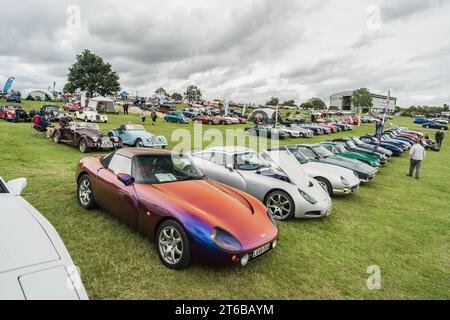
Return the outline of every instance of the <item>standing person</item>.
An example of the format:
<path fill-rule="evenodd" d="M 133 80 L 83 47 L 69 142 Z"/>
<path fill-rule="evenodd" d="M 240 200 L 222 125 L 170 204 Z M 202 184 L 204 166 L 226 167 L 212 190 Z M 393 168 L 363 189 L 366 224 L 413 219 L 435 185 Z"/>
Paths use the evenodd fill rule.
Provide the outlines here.
<path fill-rule="evenodd" d="M 153 110 L 151 113 L 152 125 L 156 125 L 157 117 L 157 115 L 155 111 Z"/>
<path fill-rule="evenodd" d="M 406 175 L 412 178 L 414 170 L 416 170 L 416 179 L 420 179 L 420 172 L 421 162 L 424 160 L 425 156 L 425 150 L 423 146 L 421 145 L 419 140 L 415 140 L 414 143 L 413 148 L 412 146 L 409 153 L 410 157 L 410 165 L 409 174 Z"/>
<path fill-rule="evenodd" d="M 123 105 L 123 111 L 125 115 L 128 115 L 129 104 L 127 103 Z"/>
<path fill-rule="evenodd" d="M 141 118 L 142 123 L 145 123 L 146 118 L 146 114 L 144 110 L 141 110 L 140 116 Z"/>
<path fill-rule="evenodd" d="M 438 130 L 435 135 L 435 137 L 436 143 L 439 148 L 440 149 L 442 145 L 442 142 L 444 138 L 444 133 L 440 130 Z"/>
<path fill-rule="evenodd" d="M 382 123 L 378 120 L 376 120 L 375 123 L 376 128 L 375 133 L 376 135 L 378 132 L 379 128 L 381 124 Z"/>

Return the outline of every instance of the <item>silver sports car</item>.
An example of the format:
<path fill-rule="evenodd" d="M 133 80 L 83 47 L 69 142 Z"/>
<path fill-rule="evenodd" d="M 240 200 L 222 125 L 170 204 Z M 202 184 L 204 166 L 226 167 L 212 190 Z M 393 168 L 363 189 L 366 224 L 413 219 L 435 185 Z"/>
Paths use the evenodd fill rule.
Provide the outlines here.
<path fill-rule="evenodd" d="M 288 156 L 293 156 L 297 161 L 297 165 L 303 169 L 306 173 L 306 174 L 315 179 L 326 188 L 330 196 L 335 195 L 341 195 L 350 194 L 358 190 L 360 183 L 358 175 L 351 170 L 333 165 L 329 164 L 314 162 L 311 161 L 298 150 L 290 150 L 285 147 L 280 147 L 278 148 L 264 151 L 260 154 L 265 160 L 270 161 L 272 157 L 277 155 L 274 153 L 279 153 L 278 156 L 283 156 L 282 152 L 286 152 Z"/>
<path fill-rule="evenodd" d="M 332 204 L 331 199 L 324 187 L 315 180 L 311 178 L 300 168 L 292 175 L 288 175 L 281 167 L 276 167 L 265 160 L 254 151 L 249 149 L 229 146 L 231 147 L 216 147 L 193 153 L 194 163 L 207 177 L 249 193 L 264 203 L 274 218 L 280 220 L 286 220 L 293 217 L 298 218 L 317 218 L 328 216 L 332 210 Z M 297 161 L 292 157 L 291 163 Z"/>

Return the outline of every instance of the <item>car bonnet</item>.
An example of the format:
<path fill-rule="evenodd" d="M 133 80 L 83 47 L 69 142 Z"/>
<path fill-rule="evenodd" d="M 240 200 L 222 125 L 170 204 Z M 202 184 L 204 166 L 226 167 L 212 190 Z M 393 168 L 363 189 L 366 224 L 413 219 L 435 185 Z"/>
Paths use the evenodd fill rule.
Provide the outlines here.
<path fill-rule="evenodd" d="M 286 150 L 275 150 L 273 151 L 266 151 L 266 154 L 270 159 L 275 164 L 289 177 L 290 181 L 296 185 L 303 187 L 306 187 L 310 185 L 310 179 L 300 164 L 290 152 Z"/>

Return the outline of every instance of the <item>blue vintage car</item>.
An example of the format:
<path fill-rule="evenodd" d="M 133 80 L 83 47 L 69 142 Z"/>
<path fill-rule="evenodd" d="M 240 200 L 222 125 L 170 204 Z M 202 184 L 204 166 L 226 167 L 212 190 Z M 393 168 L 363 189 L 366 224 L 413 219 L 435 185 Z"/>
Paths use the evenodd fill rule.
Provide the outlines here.
<path fill-rule="evenodd" d="M 173 112 L 166 113 L 168 114 L 164 117 L 164 120 L 168 122 L 179 123 L 188 124 L 189 122 L 189 118 L 182 114 L 184 113 L 180 112 L 177 112 L 173 111 Z"/>
<path fill-rule="evenodd" d="M 432 121 L 428 119 L 427 119 L 423 116 L 416 116 L 413 121 L 413 123 L 418 124 L 430 123 Z"/>
<path fill-rule="evenodd" d="M 115 136 L 121 138 L 124 145 L 139 147 L 158 147 L 165 148 L 168 144 L 167 139 L 163 136 L 157 136 L 149 132 L 145 131 L 144 126 L 136 124 L 131 124 L 127 125 L 122 125 L 117 129 L 109 131 L 108 135 L 111 137 Z"/>

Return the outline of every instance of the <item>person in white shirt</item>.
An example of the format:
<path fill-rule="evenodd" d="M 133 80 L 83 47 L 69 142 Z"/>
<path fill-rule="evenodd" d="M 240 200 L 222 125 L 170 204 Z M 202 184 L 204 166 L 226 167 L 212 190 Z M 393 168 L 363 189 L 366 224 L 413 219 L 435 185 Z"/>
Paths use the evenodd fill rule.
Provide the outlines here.
<path fill-rule="evenodd" d="M 417 140 L 416 140 L 411 148 L 409 152 L 410 158 L 410 165 L 409 174 L 407 174 L 407 176 L 412 177 L 415 169 L 416 172 L 416 179 L 419 179 L 420 175 L 420 171 L 421 163 L 424 160 L 425 156 L 425 150 L 423 146 L 419 143 L 421 141 Z"/>

